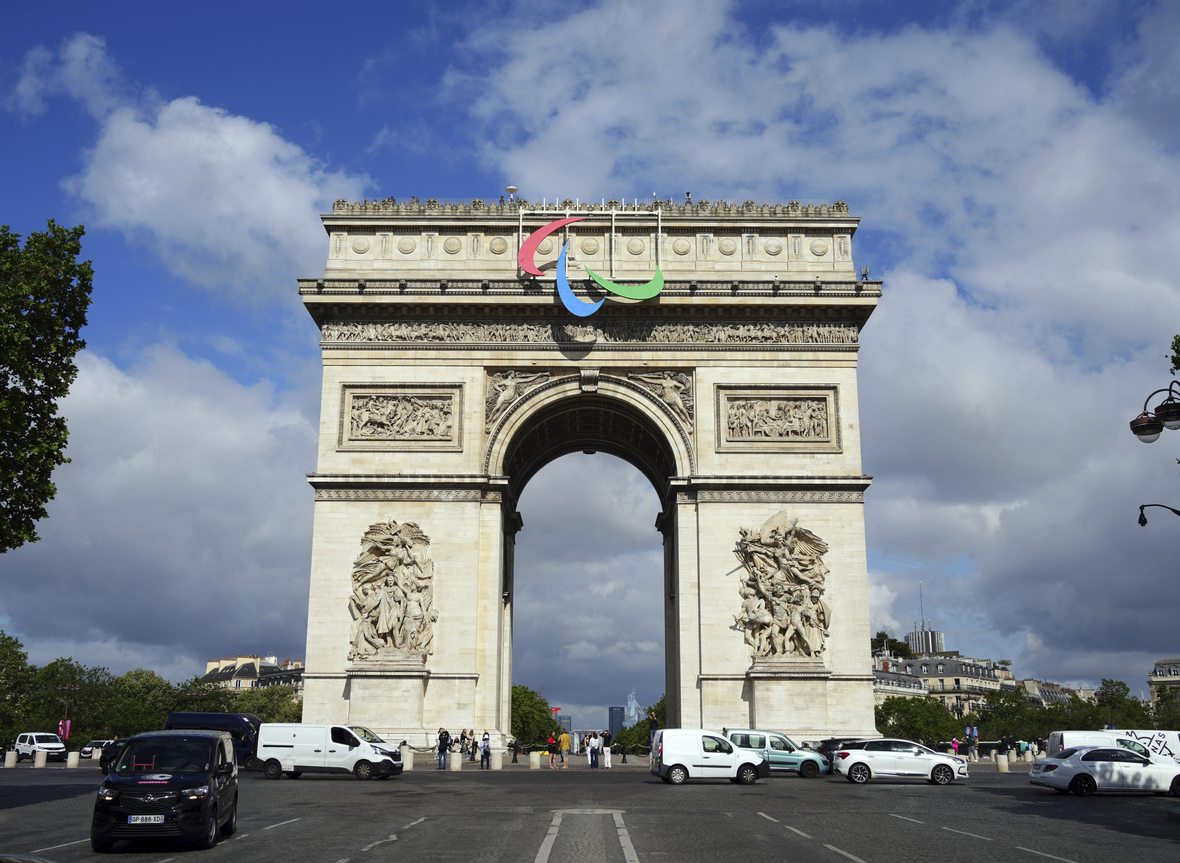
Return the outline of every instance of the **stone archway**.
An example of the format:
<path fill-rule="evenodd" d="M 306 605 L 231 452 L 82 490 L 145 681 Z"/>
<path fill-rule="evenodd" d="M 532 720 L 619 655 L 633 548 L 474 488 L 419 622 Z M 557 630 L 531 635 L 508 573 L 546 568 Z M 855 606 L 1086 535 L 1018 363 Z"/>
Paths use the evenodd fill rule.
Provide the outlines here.
<path fill-rule="evenodd" d="M 510 729 L 514 543 L 519 492 L 539 468 L 563 454 L 589 450 L 613 454 L 635 465 L 655 486 L 663 508 L 656 524 L 664 540 L 666 677 L 670 721 L 687 727 L 762 726 L 788 730 L 802 738 L 873 733 L 863 506 L 856 391 L 857 335 L 880 295 L 880 283 L 856 281 L 850 250 L 856 222 L 840 204 L 828 207 L 584 208 L 561 239 L 615 279 L 643 282 L 654 265 L 666 274 L 663 293 L 643 302 L 610 303 L 578 322 L 555 300 L 548 279 L 523 278 L 514 257 L 526 233 L 569 212 L 512 207 L 385 203 L 338 204 L 324 219 L 330 248 L 324 278 L 300 280 L 300 294 L 321 331 L 324 376 L 319 466 L 309 478 L 316 493 L 304 721 L 349 721 L 422 746 L 438 726 L 488 728 L 500 738 Z"/>

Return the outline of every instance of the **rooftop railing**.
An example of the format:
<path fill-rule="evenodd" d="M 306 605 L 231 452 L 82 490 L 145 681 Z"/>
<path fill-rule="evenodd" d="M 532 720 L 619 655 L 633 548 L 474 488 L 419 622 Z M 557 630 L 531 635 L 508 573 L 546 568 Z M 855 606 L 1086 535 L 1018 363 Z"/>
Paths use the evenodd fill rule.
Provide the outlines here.
<path fill-rule="evenodd" d="M 412 196 L 403 198 L 391 197 L 353 202 L 338 198 L 332 205 L 332 215 L 513 215 L 543 212 L 562 213 L 567 212 L 663 213 L 670 215 L 774 215 L 794 217 L 848 216 L 848 206 L 844 201 L 796 200 L 772 203 L 752 201 L 707 200 L 676 202 L 669 199 L 645 199 L 583 201 L 576 199 L 530 201 L 523 198 L 501 201 L 496 200 L 439 198 L 421 199 Z"/>

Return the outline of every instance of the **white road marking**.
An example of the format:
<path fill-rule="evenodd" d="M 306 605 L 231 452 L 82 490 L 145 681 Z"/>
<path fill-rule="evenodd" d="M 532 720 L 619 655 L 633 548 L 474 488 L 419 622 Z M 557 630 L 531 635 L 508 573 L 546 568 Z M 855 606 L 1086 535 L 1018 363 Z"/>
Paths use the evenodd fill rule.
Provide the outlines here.
<path fill-rule="evenodd" d="M 824 847 L 830 850 L 858 863 L 866 863 L 866 861 L 849 853 L 830 845 L 825 844 Z"/>
<path fill-rule="evenodd" d="M 235 841 L 238 841 L 243 839 L 250 835 L 251 834 L 241 834 L 235 837 Z"/>
<path fill-rule="evenodd" d="M 425 821 L 427 817 L 423 817 L 405 826 L 403 829 L 409 829 L 409 828 Z"/>
<path fill-rule="evenodd" d="M 162 860 L 158 861 L 158 863 L 172 863 L 172 861 L 176 858 L 165 858 Z"/>
<path fill-rule="evenodd" d="M 762 812 L 758 812 L 757 814 L 766 819 L 771 821 L 775 823 L 780 823 L 778 820 Z"/>
<path fill-rule="evenodd" d="M 342 858 L 341 860 L 337 861 L 337 863 L 349 863 L 350 858 Z"/>
<path fill-rule="evenodd" d="M 1049 854 L 1020 846 L 1014 846 L 1019 850 L 1025 851 L 1036 855 L 1060 861 L 1064 863 L 1077 863 L 1074 861 L 1059 857 Z"/>
<path fill-rule="evenodd" d="M 633 845 L 630 839 L 629 832 L 625 826 L 621 812 L 613 812 L 613 818 L 626 863 L 639 863 L 638 858 Z"/>
<path fill-rule="evenodd" d="M 784 825 L 785 829 L 787 829 L 805 838 L 812 839 L 813 837 L 798 829 L 788 825 Z"/>
<path fill-rule="evenodd" d="M 397 834 L 390 834 L 387 839 L 379 840 L 361 848 L 361 852 L 366 852 L 381 844 L 397 840 L 398 838 Z"/>
<path fill-rule="evenodd" d="M 561 823 L 562 817 L 562 812 L 555 812 L 548 831 L 545 838 L 542 843 L 535 858 L 534 863 L 547 863 Z"/>
<path fill-rule="evenodd" d="M 640 863 L 622 817 L 622 810 L 600 809 L 578 809 L 576 810 L 559 810 L 555 811 L 548 830 L 535 858 L 533 863 L 547 863 L 561 825 L 564 815 L 612 815 L 626 863 Z"/>
<path fill-rule="evenodd" d="M 890 816 L 900 819 L 909 821 L 915 823 L 924 823 L 924 822 L 904 816 L 899 815 L 890 813 Z"/>
<path fill-rule="evenodd" d="M 981 836 L 980 835 L 958 830 L 947 827 L 942 827 L 942 829 L 962 835 L 966 835 L 975 838 L 981 839 L 985 841 L 994 841 L 990 838 Z"/>
<path fill-rule="evenodd" d="M 295 818 L 286 821 L 277 823 L 263 828 L 265 830 L 273 829 L 277 827 L 296 822 L 302 818 Z"/>
<path fill-rule="evenodd" d="M 48 847 L 32 851 L 31 854 L 36 854 L 41 852 L 83 843 L 89 841 L 88 839 L 84 839 Z"/>

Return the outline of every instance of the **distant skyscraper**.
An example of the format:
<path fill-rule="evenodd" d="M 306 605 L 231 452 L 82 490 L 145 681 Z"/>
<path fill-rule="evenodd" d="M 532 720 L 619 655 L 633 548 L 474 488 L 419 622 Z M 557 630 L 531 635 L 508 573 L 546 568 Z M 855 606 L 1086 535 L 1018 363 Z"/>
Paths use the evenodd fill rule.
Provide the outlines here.
<path fill-rule="evenodd" d="M 608 728 L 612 738 L 617 737 L 624 727 L 624 720 L 625 708 L 621 706 L 611 706 L 609 709 L 609 717 Z"/>
<path fill-rule="evenodd" d="M 911 651 L 915 654 L 928 654 L 945 652 L 945 638 L 943 632 L 922 628 L 911 632 L 905 635 L 905 640 Z"/>
<path fill-rule="evenodd" d="M 559 713 L 556 716 L 561 728 L 568 733 L 572 733 L 572 715 Z"/>
<path fill-rule="evenodd" d="M 638 722 L 642 715 L 638 703 L 635 690 L 633 689 L 632 693 L 628 696 L 627 703 L 626 725 L 630 726 Z"/>

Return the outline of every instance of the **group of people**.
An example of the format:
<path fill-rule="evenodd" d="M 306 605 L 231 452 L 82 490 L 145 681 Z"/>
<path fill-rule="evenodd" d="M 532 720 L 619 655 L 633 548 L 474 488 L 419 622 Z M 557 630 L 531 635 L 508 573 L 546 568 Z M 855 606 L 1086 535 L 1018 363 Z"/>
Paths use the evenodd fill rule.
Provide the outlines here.
<path fill-rule="evenodd" d="M 462 729 L 461 734 L 458 738 L 452 737 L 446 729 L 440 727 L 437 738 L 437 753 L 438 769 L 443 770 L 447 769 L 449 752 L 455 751 L 461 757 L 473 762 L 478 751 L 480 759 L 480 769 L 491 769 L 491 744 L 489 732 L 485 729 L 481 738 L 477 738 L 475 729 Z"/>
<path fill-rule="evenodd" d="M 597 769 L 601 766 L 605 769 L 611 769 L 611 743 L 612 737 L 609 731 L 584 733 L 582 741 L 582 746 L 590 768 Z M 569 733 L 563 729 L 558 737 L 551 732 L 547 741 L 547 750 L 549 758 L 548 769 L 568 769 L 571 749 L 572 739 Z M 557 762 L 559 755 L 561 760 L 560 767 Z"/>

